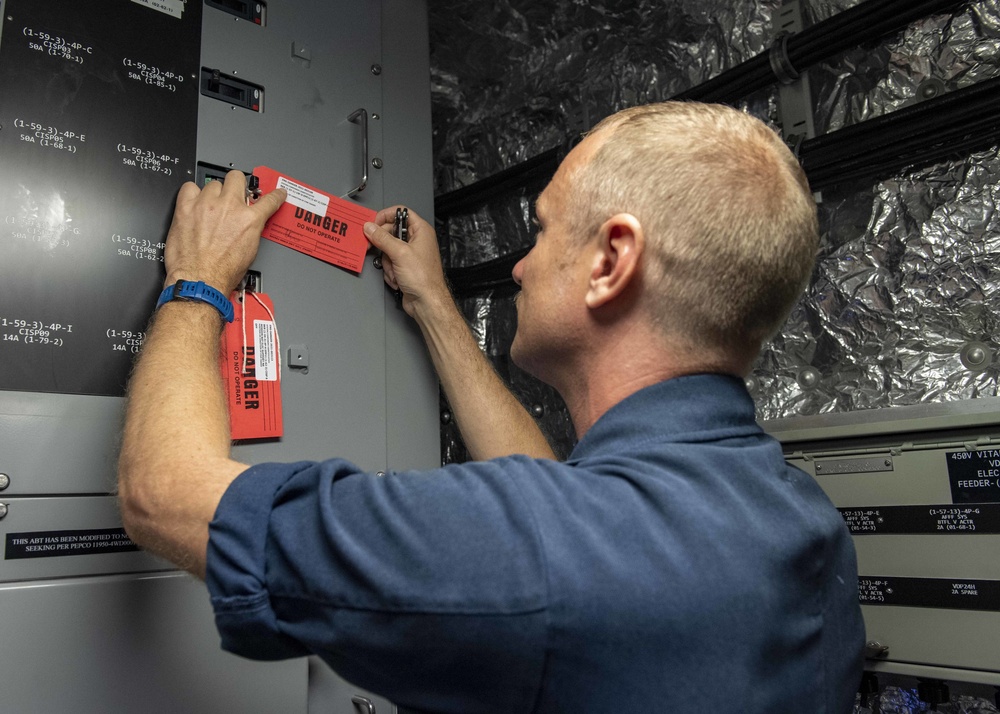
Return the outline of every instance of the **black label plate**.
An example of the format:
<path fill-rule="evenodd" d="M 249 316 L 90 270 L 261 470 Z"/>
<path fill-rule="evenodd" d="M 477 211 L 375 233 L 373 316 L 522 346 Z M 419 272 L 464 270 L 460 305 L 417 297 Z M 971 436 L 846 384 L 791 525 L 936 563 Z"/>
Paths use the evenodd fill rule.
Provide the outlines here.
<path fill-rule="evenodd" d="M 971 504 L 920 505 L 916 506 L 880 506 L 841 508 L 839 510 L 852 534 L 856 536 L 895 534 L 968 535 L 973 534 L 983 535 L 1000 534 L 1000 504 L 988 503 Z"/>
<path fill-rule="evenodd" d="M 1000 450 L 994 449 L 966 450 L 946 453 L 946 460 L 953 501 L 957 504 L 973 503 L 1000 502 Z"/>
<path fill-rule="evenodd" d="M 130 539 L 122 528 L 105 529 L 43 531 L 39 532 L 8 533 L 6 537 L 5 560 L 64 556 L 106 554 L 136 551 L 140 548 Z"/>
<path fill-rule="evenodd" d="M 964 579 L 943 579 L 861 576 L 859 580 L 859 602 L 864 605 L 883 606 L 887 605 L 981 611 L 1000 611 L 1000 581 Z"/>

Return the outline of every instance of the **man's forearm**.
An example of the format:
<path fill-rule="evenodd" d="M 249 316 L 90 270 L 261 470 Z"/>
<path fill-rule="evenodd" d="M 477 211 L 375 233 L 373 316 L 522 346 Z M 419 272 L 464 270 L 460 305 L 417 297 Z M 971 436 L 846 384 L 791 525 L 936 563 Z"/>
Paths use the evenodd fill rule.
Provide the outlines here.
<path fill-rule="evenodd" d="M 172 302 L 162 307 L 152 324 L 130 382 L 119 470 L 119 487 L 123 519 L 130 536 L 146 548 L 203 577 L 204 557 L 208 537 L 207 526 L 225 489 L 245 467 L 229 459 L 230 441 L 226 405 L 219 374 L 218 355 L 221 319 L 216 309 L 202 303 Z"/>
<path fill-rule="evenodd" d="M 514 454 L 524 454 L 538 458 L 555 458 L 553 451 L 533 418 L 504 384 L 480 349 L 450 295 L 442 295 L 431 304 L 422 304 L 415 314 L 443 388 L 471 457 L 479 461 Z"/>

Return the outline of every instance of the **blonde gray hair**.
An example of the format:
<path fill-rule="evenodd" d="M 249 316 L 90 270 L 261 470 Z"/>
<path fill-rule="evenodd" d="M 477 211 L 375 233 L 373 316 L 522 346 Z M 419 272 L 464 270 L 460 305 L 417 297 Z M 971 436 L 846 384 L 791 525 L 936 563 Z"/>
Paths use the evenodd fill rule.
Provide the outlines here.
<path fill-rule="evenodd" d="M 641 223 L 646 240 L 646 260 L 643 267 L 647 308 L 654 323 L 668 336 L 687 341 L 692 348 L 740 354 L 752 359 L 761 345 L 780 328 L 808 281 L 819 245 L 816 208 L 803 170 L 773 130 L 749 115 L 726 106 L 694 103 L 668 102 L 631 108 L 606 118 L 591 133 L 607 133 L 593 157 L 572 177 L 571 222 L 577 236 L 592 237 L 605 220 L 618 213 L 630 213 Z"/>

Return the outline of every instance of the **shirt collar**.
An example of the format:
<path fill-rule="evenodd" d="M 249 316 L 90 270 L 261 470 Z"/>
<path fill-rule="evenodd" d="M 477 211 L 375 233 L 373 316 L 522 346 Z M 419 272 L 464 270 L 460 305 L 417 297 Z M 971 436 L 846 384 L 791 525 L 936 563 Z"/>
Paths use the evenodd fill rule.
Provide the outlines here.
<path fill-rule="evenodd" d="M 673 378 L 644 388 L 622 400 L 602 415 L 577 444 L 567 462 L 575 462 L 598 453 L 619 452 L 646 442 L 688 442 L 761 432 L 755 421 L 755 406 L 742 380 L 735 376 L 716 374 L 700 374 Z"/>

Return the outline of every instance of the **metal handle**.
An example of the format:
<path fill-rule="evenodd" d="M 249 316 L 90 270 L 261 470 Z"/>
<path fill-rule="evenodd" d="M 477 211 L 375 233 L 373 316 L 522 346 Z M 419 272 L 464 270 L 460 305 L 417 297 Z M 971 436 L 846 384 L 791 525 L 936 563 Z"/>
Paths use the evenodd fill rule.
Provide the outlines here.
<path fill-rule="evenodd" d="M 354 705 L 355 711 L 361 714 L 376 714 L 375 708 L 372 701 L 364 697 L 358 695 L 354 695 L 351 700 Z"/>
<path fill-rule="evenodd" d="M 347 195 L 353 197 L 366 188 L 368 179 L 368 114 L 366 108 L 359 108 L 348 117 L 349 122 L 355 123 L 359 116 L 362 120 L 362 164 L 363 170 L 360 184 L 355 188 L 349 191 Z"/>

